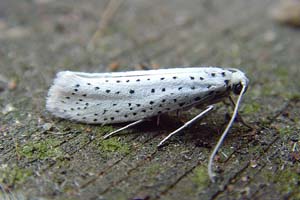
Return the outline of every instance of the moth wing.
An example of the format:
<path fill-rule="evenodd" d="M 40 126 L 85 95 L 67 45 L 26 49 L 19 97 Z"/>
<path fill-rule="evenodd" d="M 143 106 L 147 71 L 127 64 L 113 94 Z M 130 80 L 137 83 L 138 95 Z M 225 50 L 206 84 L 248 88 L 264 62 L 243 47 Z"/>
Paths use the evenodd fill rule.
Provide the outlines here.
<path fill-rule="evenodd" d="M 214 67 L 189 67 L 187 68 L 171 68 L 167 69 L 149 70 L 142 70 L 123 72 L 119 72 L 99 73 L 91 73 L 75 72 L 69 71 L 59 72 L 62 73 L 73 73 L 79 76 L 86 78 L 99 78 L 128 77 L 142 76 L 157 75 L 161 75 L 180 74 L 187 74 L 202 73 L 212 71 L 216 71 L 220 70 L 220 68 Z"/>

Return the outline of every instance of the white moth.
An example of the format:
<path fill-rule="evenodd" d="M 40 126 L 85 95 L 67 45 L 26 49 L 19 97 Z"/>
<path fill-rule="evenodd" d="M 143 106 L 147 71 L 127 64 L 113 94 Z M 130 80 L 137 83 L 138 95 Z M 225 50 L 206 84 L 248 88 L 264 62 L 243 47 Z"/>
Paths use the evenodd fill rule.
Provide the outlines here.
<path fill-rule="evenodd" d="M 237 69 L 230 68 L 208 67 L 199 67 L 195 68 L 179 68 L 137 71 L 104 73 L 87 73 L 67 71 L 59 72 L 54 82 L 49 91 L 47 99 L 46 108 L 55 116 L 84 123 L 93 124 L 109 124 L 125 122 L 134 122 L 103 137 L 106 138 L 120 131 L 144 121 L 154 116 L 158 116 L 164 113 L 190 108 L 194 106 L 208 105 L 206 109 L 178 129 L 168 135 L 165 139 L 160 142 L 158 146 L 160 146 L 169 138 L 213 109 L 213 104 L 219 102 L 226 97 L 229 97 L 231 92 L 239 96 L 231 119 L 221 137 L 210 158 L 209 165 L 209 175 L 213 181 L 213 176 L 212 167 L 213 159 L 232 124 L 237 114 L 238 108 L 243 94 L 246 90 L 248 85 L 248 80 L 244 73 Z"/>

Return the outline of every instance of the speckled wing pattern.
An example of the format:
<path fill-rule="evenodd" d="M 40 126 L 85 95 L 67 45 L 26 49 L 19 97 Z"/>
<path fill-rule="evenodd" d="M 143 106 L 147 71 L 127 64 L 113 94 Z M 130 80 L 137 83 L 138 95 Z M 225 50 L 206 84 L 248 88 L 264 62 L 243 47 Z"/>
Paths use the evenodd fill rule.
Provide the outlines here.
<path fill-rule="evenodd" d="M 85 123 L 96 124 L 108 124 L 134 121 L 147 118 L 171 111 L 187 108 L 199 104 L 208 103 L 217 97 L 228 93 L 231 84 L 232 76 L 235 70 L 215 67 L 198 67 L 196 68 L 177 68 L 141 71 L 102 73 L 87 73 L 67 71 L 59 72 L 54 82 L 49 91 L 46 104 L 46 108 L 54 115 L 63 118 Z"/>

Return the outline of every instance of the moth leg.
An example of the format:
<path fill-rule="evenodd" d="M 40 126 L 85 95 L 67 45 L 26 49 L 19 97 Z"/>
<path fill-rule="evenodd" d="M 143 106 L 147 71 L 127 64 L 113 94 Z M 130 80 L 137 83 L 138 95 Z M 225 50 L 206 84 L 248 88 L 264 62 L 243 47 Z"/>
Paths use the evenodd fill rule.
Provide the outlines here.
<path fill-rule="evenodd" d="M 145 121 L 146 120 L 142 119 L 137 121 L 136 121 L 125 126 L 121 128 L 107 134 L 102 137 L 105 139 L 106 139 L 111 136 L 121 131 L 133 126 Z"/>
<path fill-rule="evenodd" d="M 213 109 L 213 107 L 215 106 L 211 105 L 207 107 L 207 109 L 203 111 L 192 119 L 184 124 L 184 125 L 172 132 L 160 142 L 157 146 L 157 147 L 161 147 L 166 141 L 167 140 L 174 135 L 194 122 L 202 117 L 206 114 Z"/>
<path fill-rule="evenodd" d="M 252 130 L 256 130 L 256 127 L 250 124 L 249 124 L 243 120 L 242 116 L 237 113 L 236 120 L 237 118 L 237 121 L 241 123 L 245 126 Z M 230 102 L 233 107 L 234 107 L 236 106 L 231 96 L 228 97 Z"/>
<path fill-rule="evenodd" d="M 180 112 L 179 108 L 176 112 L 176 116 L 179 117 L 180 117 L 181 112 Z"/>
<path fill-rule="evenodd" d="M 157 118 L 157 126 L 159 126 L 160 122 L 160 115 L 158 115 Z"/>

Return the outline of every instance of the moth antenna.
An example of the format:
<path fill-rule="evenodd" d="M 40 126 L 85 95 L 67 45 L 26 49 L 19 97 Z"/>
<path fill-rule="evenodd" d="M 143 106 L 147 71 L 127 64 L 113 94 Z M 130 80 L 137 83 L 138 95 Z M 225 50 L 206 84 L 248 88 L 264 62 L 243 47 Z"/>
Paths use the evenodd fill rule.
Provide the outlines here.
<path fill-rule="evenodd" d="M 250 124 L 249 124 L 245 121 L 244 120 L 242 117 L 239 113 L 237 113 L 237 117 L 236 115 L 238 122 L 239 122 L 245 126 L 246 127 L 252 130 L 256 130 L 256 127 Z M 235 107 L 235 103 L 231 96 L 229 96 L 229 99 L 233 107 Z"/>
<path fill-rule="evenodd" d="M 208 166 L 208 173 L 211 181 L 214 182 L 215 182 L 214 177 L 216 175 L 214 175 L 212 167 L 213 167 L 213 161 L 215 156 L 223 142 L 226 136 L 234 121 L 238 113 L 238 109 L 243 95 L 246 90 L 246 86 L 244 83 L 241 91 L 239 95 L 236 103 L 235 106 L 232 116 L 226 128 L 223 132 L 214 149 L 210 156 Z"/>

